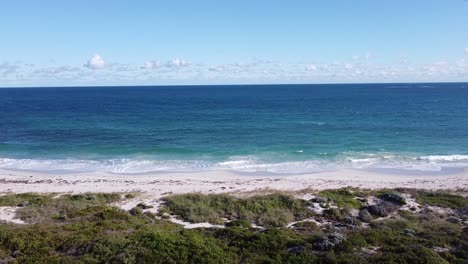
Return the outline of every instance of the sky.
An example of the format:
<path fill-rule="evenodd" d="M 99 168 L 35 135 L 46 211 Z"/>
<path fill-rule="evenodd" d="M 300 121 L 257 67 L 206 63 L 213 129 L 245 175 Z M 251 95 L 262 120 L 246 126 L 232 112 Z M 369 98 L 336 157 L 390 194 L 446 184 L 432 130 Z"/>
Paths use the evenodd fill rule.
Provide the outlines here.
<path fill-rule="evenodd" d="M 0 5 L 0 87 L 29 86 L 145 85 L 310 83 L 411 82 L 437 82 L 468 81 L 468 0 L 414 0 L 408 1 L 342 0 L 312 1 L 286 0 L 186 1 L 156 1 L 82 0 L 78 1 L 48 0 L 3 0 Z"/>

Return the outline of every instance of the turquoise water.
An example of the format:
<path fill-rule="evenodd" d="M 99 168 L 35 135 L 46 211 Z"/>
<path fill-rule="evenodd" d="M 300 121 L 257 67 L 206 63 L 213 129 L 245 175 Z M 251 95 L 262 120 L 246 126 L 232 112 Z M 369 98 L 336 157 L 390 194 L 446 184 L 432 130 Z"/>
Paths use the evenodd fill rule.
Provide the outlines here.
<path fill-rule="evenodd" d="M 224 86 L 40 88 L 0 88 L 0 168 L 18 169 L 87 171 L 100 170 L 129 173 L 159 171 L 229 170 L 241 171 L 312 172 L 345 168 L 398 168 L 420 170 L 439 170 L 443 167 L 463 167 L 468 165 L 468 83 L 446 84 L 375 84 Z"/>

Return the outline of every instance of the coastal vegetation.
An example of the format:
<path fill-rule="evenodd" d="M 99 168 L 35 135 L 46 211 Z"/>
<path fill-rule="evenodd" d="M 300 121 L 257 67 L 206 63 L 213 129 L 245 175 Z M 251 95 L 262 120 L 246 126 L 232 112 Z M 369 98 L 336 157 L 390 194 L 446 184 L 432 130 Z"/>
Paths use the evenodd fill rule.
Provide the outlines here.
<path fill-rule="evenodd" d="M 420 191 L 417 195 L 417 201 L 424 204 L 435 206 L 454 208 L 463 208 L 468 206 L 468 200 L 464 197 L 458 195 L 454 195 L 446 192 L 436 192 Z"/>
<path fill-rule="evenodd" d="M 320 197 L 328 198 L 323 202 L 332 202 L 335 204 L 339 207 L 361 208 L 362 206 L 361 202 L 356 197 L 362 194 L 354 192 L 357 190 L 353 190 L 349 188 L 341 188 L 343 189 L 327 190 L 322 191 L 319 193 Z"/>
<path fill-rule="evenodd" d="M 0 263 L 7 263 L 468 263 L 468 220 L 467 191 L 426 191 L 409 189 L 389 190 L 364 190 L 345 188 L 318 192 L 310 191 L 306 195 L 295 193 L 275 193 L 251 196 L 220 194 L 207 195 L 198 193 L 166 196 L 158 202 L 162 205 L 138 202 L 138 194 L 113 193 L 61 194 L 7 194 L 0 196 L 0 208 L 14 208 L 21 224 L 4 221 L 0 224 Z M 201 228 L 188 229 L 174 222 L 174 218 L 195 224 L 204 222 L 216 224 L 217 229 L 207 223 Z M 118 206 L 132 202 L 137 205 L 130 210 L 123 210 Z"/>
<path fill-rule="evenodd" d="M 260 196 L 255 196 L 243 199 L 223 194 L 217 194 L 205 195 L 197 193 L 172 196 L 164 198 L 165 206 L 170 213 L 177 215 L 190 222 L 207 222 L 215 224 L 224 223 L 223 218 L 230 220 L 246 220 L 261 226 L 270 227 L 280 227 L 285 225 L 290 222 L 304 219 L 313 215 L 312 211 L 307 208 L 311 205 L 311 202 L 305 200 L 295 199 L 291 196 L 279 194 L 275 194 Z"/>

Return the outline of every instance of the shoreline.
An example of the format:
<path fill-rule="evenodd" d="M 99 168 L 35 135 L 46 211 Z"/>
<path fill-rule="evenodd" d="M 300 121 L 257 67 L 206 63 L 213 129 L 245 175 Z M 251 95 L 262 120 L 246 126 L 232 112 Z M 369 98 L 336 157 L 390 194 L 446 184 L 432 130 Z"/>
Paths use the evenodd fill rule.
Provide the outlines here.
<path fill-rule="evenodd" d="M 419 173 L 400 171 L 384 171 L 351 169 L 313 173 L 291 174 L 277 174 L 265 172 L 245 173 L 230 171 L 173 172 L 162 172 L 135 174 L 118 174 L 106 172 L 86 172 L 52 173 L 0 169 L 0 193 L 23 193 L 27 192 L 48 193 L 123 192 L 138 192 L 147 194 L 154 198 L 159 198 L 165 195 L 195 192 L 208 193 L 228 193 L 261 192 L 267 190 L 275 190 L 288 192 L 309 189 L 321 190 L 326 189 L 335 189 L 348 186 L 369 189 L 394 188 L 441 189 L 468 189 L 468 167 L 461 171 L 447 170 L 434 174 L 433 172 Z"/>

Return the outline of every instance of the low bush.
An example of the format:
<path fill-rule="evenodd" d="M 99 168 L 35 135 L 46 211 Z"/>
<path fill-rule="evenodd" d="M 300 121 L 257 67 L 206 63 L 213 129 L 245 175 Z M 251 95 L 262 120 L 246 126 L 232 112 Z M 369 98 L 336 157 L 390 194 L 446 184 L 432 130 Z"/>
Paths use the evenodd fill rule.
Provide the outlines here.
<path fill-rule="evenodd" d="M 76 214 L 79 211 L 91 206 L 105 205 L 120 200 L 120 195 L 113 193 L 106 194 L 104 193 L 88 193 L 84 194 L 70 195 L 71 194 L 62 195 L 56 198 L 51 195 L 29 194 L 24 194 L 10 195 L 3 200 L 4 202 L 13 203 L 24 200 L 28 202 L 28 205 L 21 208 L 17 211 L 17 215 L 20 219 L 29 223 L 34 223 L 46 221 L 62 221 L 71 220 L 70 215 Z"/>
<path fill-rule="evenodd" d="M 321 229 L 315 222 L 309 221 L 302 221 L 304 222 L 299 222 L 293 225 L 292 228 L 297 231 L 304 234 L 314 234 L 321 231 Z"/>
<path fill-rule="evenodd" d="M 380 199 L 399 205 L 404 205 L 406 204 L 406 200 L 402 194 L 397 192 L 386 192 L 378 196 Z"/>
<path fill-rule="evenodd" d="M 49 204 L 53 199 L 53 194 L 49 194 L 45 195 L 33 193 L 20 193 L 18 194 L 8 194 L 0 196 L 0 206 L 17 206 L 21 204 L 23 204 L 29 206 L 43 206 Z"/>
<path fill-rule="evenodd" d="M 191 194 L 185 194 L 166 197 L 164 207 L 169 212 L 176 215 L 189 222 L 209 222 L 215 224 L 223 223 L 222 217 L 233 220 L 246 220 L 260 225 L 264 225 L 268 227 L 276 227 L 283 226 L 291 221 L 304 219 L 314 214 L 307 208 L 312 204 L 304 200 L 295 199 L 289 196 L 280 194 L 274 194 L 262 196 L 256 196 L 244 199 L 226 195 L 218 194 L 213 195 Z"/>
<path fill-rule="evenodd" d="M 251 228 L 252 226 L 250 222 L 245 220 L 234 220 L 227 223 L 226 222 L 226 227 L 234 227 L 247 228 Z"/>
<path fill-rule="evenodd" d="M 362 202 L 357 199 L 356 198 L 356 194 L 351 190 L 347 188 L 341 188 L 343 189 L 325 190 L 320 192 L 319 194 L 322 198 L 323 197 L 327 198 L 332 201 L 339 207 L 347 207 L 354 208 L 358 209 L 362 207 Z"/>
<path fill-rule="evenodd" d="M 433 192 L 421 191 L 417 193 L 416 199 L 418 203 L 428 205 L 435 206 L 452 208 L 456 209 L 468 206 L 468 198 L 443 192 Z"/>

